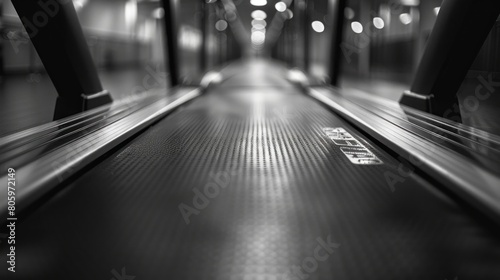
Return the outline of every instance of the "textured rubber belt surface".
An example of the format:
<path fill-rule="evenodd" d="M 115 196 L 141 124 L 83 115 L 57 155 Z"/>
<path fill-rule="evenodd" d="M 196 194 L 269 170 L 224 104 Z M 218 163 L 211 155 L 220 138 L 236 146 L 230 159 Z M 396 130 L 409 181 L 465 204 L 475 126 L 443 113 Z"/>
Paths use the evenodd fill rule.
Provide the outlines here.
<path fill-rule="evenodd" d="M 353 128 L 311 99 L 289 86 L 268 86 L 280 73 L 266 64 L 252 64 L 244 68 L 244 74 L 234 77 L 224 85 L 166 118 L 78 179 L 24 220 L 17 228 L 17 273 L 13 274 L 1 269 L 2 279 L 304 279 L 471 279 L 500 279 L 500 250 L 498 236 L 475 222 L 473 217 L 414 175 L 391 187 L 387 180 L 388 174 L 398 174 L 399 162 L 364 138 Z M 323 127 L 343 127 L 385 163 L 381 165 L 354 165 L 322 131 Z M 264 80 L 263 86 L 237 88 L 238 82 L 247 79 Z M 2 243 L 1 260 L 5 267 L 6 248 Z M 179 206 L 190 213 L 188 225 Z M 209 196 L 201 198 L 198 192 L 206 191 Z"/>

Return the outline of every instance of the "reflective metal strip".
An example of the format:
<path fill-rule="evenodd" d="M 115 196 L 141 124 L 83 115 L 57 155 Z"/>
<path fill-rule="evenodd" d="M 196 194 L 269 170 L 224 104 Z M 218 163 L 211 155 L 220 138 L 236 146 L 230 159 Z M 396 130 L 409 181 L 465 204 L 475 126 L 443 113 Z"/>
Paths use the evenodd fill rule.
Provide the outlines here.
<path fill-rule="evenodd" d="M 434 178 L 446 187 L 499 223 L 500 223 L 500 192 L 498 186 L 500 186 L 500 176 L 492 173 L 474 163 L 471 159 L 444 147 L 433 139 L 422 137 L 416 132 L 405 128 L 403 121 L 389 121 L 378 113 L 367 109 L 339 95 L 333 95 L 329 89 L 309 89 L 309 95 L 331 108 L 335 112 L 348 120 L 395 152 L 411 162 L 419 162 L 418 168 Z M 458 127 L 466 127 L 462 125 Z"/>
<path fill-rule="evenodd" d="M 201 89 L 196 89 L 173 97 L 166 97 L 124 118 L 76 140 L 60 147 L 24 166 L 11 166 L 17 170 L 18 181 L 20 185 L 16 198 L 16 210 L 20 211 L 72 176 L 119 144 L 185 103 L 201 95 Z M 1 199 L 0 204 L 0 217 L 7 217 L 7 200 Z M 7 193 L 7 185 L 0 185 L 0 192 Z M 7 181 L 6 176 L 2 176 L 0 180 Z"/>

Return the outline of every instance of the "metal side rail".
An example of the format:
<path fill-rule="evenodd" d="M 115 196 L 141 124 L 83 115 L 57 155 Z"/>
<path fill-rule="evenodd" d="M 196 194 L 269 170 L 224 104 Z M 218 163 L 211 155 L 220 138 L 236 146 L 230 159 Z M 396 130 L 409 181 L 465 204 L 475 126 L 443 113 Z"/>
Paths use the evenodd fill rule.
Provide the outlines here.
<path fill-rule="evenodd" d="M 348 96 L 339 89 L 324 87 L 313 87 L 308 89 L 308 94 L 333 110 L 411 163 L 416 168 L 421 170 L 432 177 L 461 198 L 486 214 L 497 222 L 500 222 L 500 177 L 498 173 L 500 163 L 499 138 L 494 135 L 473 129 L 463 125 L 455 125 L 451 122 L 437 117 L 410 109 L 393 102 L 372 97 Z M 397 174 L 393 179 L 395 185 L 400 179 Z"/>
<path fill-rule="evenodd" d="M 108 106 L 103 106 L 93 110 L 64 119 L 36 127 L 0 138 L 0 161 L 4 169 L 7 162 L 10 166 L 21 166 L 28 163 L 38 156 L 40 156 L 62 145 L 78 138 L 84 136 L 125 117 L 164 98 L 166 93 L 162 90 L 147 92 L 147 96 L 128 98 Z"/>
<path fill-rule="evenodd" d="M 55 187 L 63 182 L 119 144 L 187 102 L 202 94 L 202 88 L 177 88 L 172 96 L 166 96 L 165 91 L 148 92 L 148 98 L 138 98 L 110 106 L 106 106 L 72 117 L 8 136 L 0 139 L 0 156 L 2 169 L 15 168 L 18 182 L 23 186 L 17 189 L 16 198 L 16 212 L 21 211 Z M 8 204 L 6 197 L 0 201 L 0 217 L 7 217 Z M 7 184 L 0 186 L 0 192 L 7 193 Z M 1 178 L 7 183 L 7 174 Z"/>

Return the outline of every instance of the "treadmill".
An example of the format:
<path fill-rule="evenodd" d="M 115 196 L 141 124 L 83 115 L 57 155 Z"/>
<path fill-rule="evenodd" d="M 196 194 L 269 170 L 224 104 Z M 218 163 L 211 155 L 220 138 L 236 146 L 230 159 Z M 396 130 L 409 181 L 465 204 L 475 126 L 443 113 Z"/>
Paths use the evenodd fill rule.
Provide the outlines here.
<path fill-rule="evenodd" d="M 317 82 L 305 72 L 272 59 L 255 58 L 238 60 L 206 73 L 198 85 L 179 85 L 170 89 L 167 96 L 163 90 L 151 90 L 144 98 L 109 103 L 105 92 L 84 100 L 85 110 L 45 125 L 0 138 L 0 154 L 3 182 L 15 181 L 15 207 L 3 195 L 0 201 L 0 218 L 9 231 L 0 242 L 1 279 L 364 279 L 500 279 L 500 241 L 498 224 L 500 220 L 500 137 L 438 116 L 415 107 Z M 12 228 L 15 238 L 15 274 L 8 270 L 11 247 L 7 244 Z M 10 184 L 2 184 L 1 193 L 8 193 Z"/>

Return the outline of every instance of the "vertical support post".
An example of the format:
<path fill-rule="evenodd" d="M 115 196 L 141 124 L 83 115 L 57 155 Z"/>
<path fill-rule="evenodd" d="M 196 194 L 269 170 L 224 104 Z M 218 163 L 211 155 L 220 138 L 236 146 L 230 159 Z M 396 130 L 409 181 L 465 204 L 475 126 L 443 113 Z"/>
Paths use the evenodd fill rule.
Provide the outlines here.
<path fill-rule="evenodd" d="M 216 65 L 219 67 L 222 66 L 223 62 L 223 52 L 222 35 L 220 34 L 223 34 L 222 31 L 217 31 L 217 41 L 218 45 L 217 52 L 217 61 Z M 222 1 L 218 1 L 217 3 L 216 1 L 216 8 L 217 20 L 219 19 L 223 19 L 223 15 L 225 11 L 224 5 Z"/>
<path fill-rule="evenodd" d="M 223 37 L 224 33 L 224 31 L 219 31 L 217 32 L 218 46 L 218 65 L 219 67 L 223 65 L 224 64 L 224 60 L 225 48 Z"/>
<path fill-rule="evenodd" d="M 288 18 L 283 24 L 283 31 L 284 51 L 284 61 L 288 67 L 289 65 L 290 67 L 290 48 L 292 45 L 290 39 L 289 25 L 290 25 Z"/>
<path fill-rule="evenodd" d="M 281 62 L 285 62 L 285 42 L 283 29 L 282 29 L 279 35 L 278 40 L 278 55 L 279 59 Z"/>
<path fill-rule="evenodd" d="M 104 90 L 98 76 L 96 67 L 93 61 L 72 1 L 61 0 L 43 1 L 11 0 L 39 56 L 59 95 L 57 101 L 54 118 L 57 119 L 106 104 L 111 103 L 112 99 L 108 91 Z"/>
<path fill-rule="evenodd" d="M 229 61 L 236 60 L 237 56 L 236 50 L 238 46 L 237 45 L 236 39 L 232 31 L 228 28 L 227 37 L 228 43 L 227 54 L 228 52 L 227 59 Z"/>
<path fill-rule="evenodd" d="M 286 34 L 285 27 L 286 21 L 284 21 L 283 24 L 282 28 L 280 32 L 279 39 L 280 44 L 281 60 L 285 65 L 286 63 L 286 48 L 287 50 L 286 41 Z"/>
<path fill-rule="evenodd" d="M 303 20 L 304 42 L 304 70 L 307 74 L 309 72 L 310 62 L 310 28 L 311 17 L 310 13 L 313 9 L 313 2 L 311 1 L 303 1 L 304 5 L 303 12 L 304 13 Z"/>
<path fill-rule="evenodd" d="M 166 50 L 167 66 L 169 70 L 170 80 L 172 88 L 179 85 L 178 43 L 177 42 L 177 28 L 175 14 L 175 6 L 173 2 L 174 0 L 162 0 L 164 11 L 164 19 L 166 38 Z"/>
<path fill-rule="evenodd" d="M 445 112 L 452 108 L 453 104 L 459 104 L 456 95 L 469 69 L 488 35 L 500 12 L 500 1 L 496 0 L 464 1 L 444 0 L 433 30 L 431 34 L 419 66 L 410 91 L 405 92 L 400 102 L 405 105 L 420 109 L 443 117 Z"/>
<path fill-rule="evenodd" d="M 302 56 L 304 53 L 303 47 L 304 45 L 301 40 L 303 40 L 304 32 L 303 33 L 304 26 L 303 21 L 304 14 L 303 10 L 305 6 L 304 0 L 293 0 L 294 4 L 293 9 L 295 24 L 295 31 L 297 35 L 297 40 L 294 54 L 295 60 L 295 67 L 303 68 L 303 64 L 304 60 Z"/>
<path fill-rule="evenodd" d="M 226 34 L 227 37 L 226 38 L 227 41 L 226 46 L 226 62 L 230 62 L 232 60 L 232 56 L 233 40 L 232 35 L 230 31 L 227 31 Z"/>
<path fill-rule="evenodd" d="M 225 65 L 227 62 L 227 54 L 228 42 L 228 38 L 227 34 L 228 30 L 227 27 L 224 31 L 220 32 L 221 48 L 221 65 Z"/>
<path fill-rule="evenodd" d="M 365 77 L 370 77 L 371 73 L 371 64 L 370 59 L 372 47 L 372 40 L 368 39 L 365 47 L 359 48 L 358 57 L 358 75 Z M 369 12 L 372 11 L 372 7 L 373 1 L 360 1 L 359 20 L 363 25 L 372 21 L 372 17 Z M 362 33 L 358 35 L 363 35 Z"/>
<path fill-rule="evenodd" d="M 229 62 L 230 58 L 229 59 L 230 49 L 230 32 L 231 34 L 229 26 L 223 31 L 224 37 L 223 35 L 224 43 L 224 53 L 223 51 L 224 57 L 224 64 L 226 64 Z"/>
<path fill-rule="evenodd" d="M 346 5 L 346 0 L 330 0 L 329 3 L 330 6 L 329 9 L 331 17 L 330 19 L 331 25 L 333 31 L 331 35 L 331 48 L 329 70 L 330 83 L 334 86 L 339 86 L 339 78 L 341 70 L 341 52 L 342 54 L 341 46 L 343 38 L 344 22 L 344 12 Z"/>
<path fill-rule="evenodd" d="M 290 46 L 289 52 L 290 58 L 289 56 L 289 61 L 290 67 L 292 67 L 296 66 L 295 63 L 295 49 L 296 45 L 294 41 L 296 31 L 295 28 L 296 27 L 295 20 L 291 19 L 286 20 L 286 25 L 287 31 L 289 35 L 289 48 Z M 290 3 L 289 1 L 288 9 L 293 13 L 295 10 L 295 1 L 291 1 Z"/>
<path fill-rule="evenodd" d="M 278 60 L 278 45 L 277 41 L 272 45 L 271 50 L 271 58 L 273 59 Z"/>
<path fill-rule="evenodd" d="M 206 66 L 206 56 L 207 34 L 207 27 L 208 23 L 207 14 L 207 6 L 205 0 L 199 0 L 200 12 L 201 17 L 200 18 L 200 28 L 202 36 L 201 48 L 200 53 L 200 67 L 202 72 L 205 72 L 207 67 Z"/>
<path fill-rule="evenodd" d="M 4 74 L 4 58 L 3 45 L 3 41 L 4 40 L 0 39 L 0 83 L 1 85 Z M 3 3 L 0 3 L 0 34 L 3 34 Z"/>
<path fill-rule="evenodd" d="M 207 28 L 205 49 L 206 53 L 206 65 L 207 69 L 210 69 L 214 67 L 216 63 L 215 60 L 215 55 L 216 49 L 215 51 L 214 47 L 209 45 L 210 41 L 208 40 L 214 40 L 208 36 L 213 36 L 214 35 L 216 31 L 215 26 L 214 28 L 215 23 L 212 19 L 212 15 L 216 13 L 216 9 L 214 4 L 208 4 L 208 2 L 205 6 L 206 10 L 205 19 L 207 21 L 207 25 L 206 28 Z"/>

